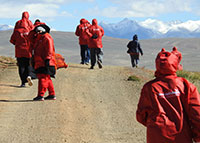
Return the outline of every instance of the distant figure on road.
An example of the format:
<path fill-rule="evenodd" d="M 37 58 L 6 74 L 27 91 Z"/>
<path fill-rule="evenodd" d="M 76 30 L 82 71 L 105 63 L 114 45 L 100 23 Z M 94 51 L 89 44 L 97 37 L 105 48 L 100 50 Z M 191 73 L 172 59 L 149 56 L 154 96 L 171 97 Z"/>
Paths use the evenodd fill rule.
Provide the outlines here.
<path fill-rule="evenodd" d="M 178 66 L 178 70 L 183 70 L 183 68 L 181 64 L 180 63 L 182 59 L 182 55 L 181 52 L 178 51 L 176 47 L 173 47 L 172 52 L 174 54 L 178 57 L 178 61 L 179 65 Z"/>
<path fill-rule="evenodd" d="M 15 44 L 15 56 L 17 59 L 17 63 L 20 77 L 21 81 L 21 87 L 25 87 L 25 83 L 28 82 L 30 86 L 32 85 L 32 81 L 30 75 L 29 77 L 29 73 L 30 59 L 32 55 L 30 49 L 30 44 L 28 39 L 28 35 L 29 33 L 34 27 L 32 23 L 29 19 L 29 13 L 27 12 L 23 12 L 22 15 L 22 19 L 16 22 L 13 33 L 10 39 L 10 41 L 14 46 Z"/>
<path fill-rule="evenodd" d="M 101 69 L 102 67 L 103 54 L 102 47 L 103 49 L 102 38 L 104 35 L 104 31 L 102 27 L 98 25 L 98 23 L 96 19 L 93 19 L 92 22 L 92 24 L 87 31 L 87 33 L 89 37 L 89 45 L 91 57 L 91 65 L 90 69 L 94 69 L 94 67 L 97 61 L 98 67 Z M 97 57 L 97 60 L 96 59 Z"/>
<path fill-rule="evenodd" d="M 141 93 L 136 114 L 137 121 L 147 127 L 147 143 L 194 143 L 200 143 L 200 96 L 196 87 L 185 79 L 181 77 L 177 77 L 176 72 L 178 68 L 178 63 L 180 62 L 177 56 L 171 52 L 161 51 L 157 56 L 155 61 L 156 65 L 155 79 L 148 82 L 143 86 Z"/>
<path fill-rule="evenodd" d="M 50 29 L 48 26 L 44 25 L 40 25 L 35 28 L 36 34 L 37 32 L 37 37 L 35 41 L 36 42 L 34 46 L 34 59 L 35 65 L 34 67 L 39 81 L 38 82 L 38 92 L 37 96 L 32 100 L 38 101 L 49 100 L 54 100 L 56 99 L 55 92 L 52 80 L 51 79 L 52 76 L 53 78 L 56 72 L 55 65 L 56 67 L 55 52 L 54 43 L 53 39 L 49 33 Z M 44 95 L 47 89 L 49 93 L 47 97 L 44 98 Z"/>
<path fill-rule="evenodd" d="M 140 46 L 140 43 L 138 41 L 138 37 L 139 36 L 135 35 L 133 36 L 133 40 L 129 42 L 127 46 L 128 48 L 128 49 L 127 53 L 130 54 L 131 61 L 132 67 L 136 67 L 134 66 L 138 67 L 139 57 L 139 52 L 142 56 L 143 54 L 143 52 Z"/>
<path fill-rule="evenodd" d="M 86 19 L 82 18 L 80 21 L 80 23 L 77 27 L 75 32 L 76 36 L 80 37 L 79 38 L 80 50 L 81 60 L 81 64 L 85 64 L 88 65 L 90 60 L 90 51 L 88 47 L 89 38 L 86 32 L 86 31 L 90 26 L 91 25 Z"/>

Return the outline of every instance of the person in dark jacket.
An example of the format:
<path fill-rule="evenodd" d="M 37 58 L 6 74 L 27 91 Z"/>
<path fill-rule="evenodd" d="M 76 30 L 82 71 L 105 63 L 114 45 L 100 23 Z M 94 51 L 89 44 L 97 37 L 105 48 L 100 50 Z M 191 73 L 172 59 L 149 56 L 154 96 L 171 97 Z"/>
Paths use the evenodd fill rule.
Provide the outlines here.
<path fill-rule="evenodd" d="M 28 39 L 28 35 L 29 33 L 34 27 L 32 23 L 29 19 L 29 13 L 27 12 L 23 12 L 22 15 L 22 19 L 16 22 L 14 29 L 14 30 L 11 36 L 10 41 L 14 46 L 15 44 L 15 56 L 17 60 L 17 63 L 20 77 L 21 81 L 21 86 L 19 87 L 25 87 L 25 83 L 28 82 L 30 86 L 33 84 L 33 83 L 30 76 L 29 75 L 30 64 L 30 59 L 32 55 L 31 51 L 30 50 L 30 44 Z"/>
<path fill-rule="evenodd" d="M 139 36 L 135 35 L 133 36 L 133 40 L 129 42 L 127 46 L 128 48 L 128 49 L 127 53 L 130 54 L 131 61 L 132 67 L 138 66 L 139 58 L 139 52 L 142 56 L 143 54 L 143 52 L 140 46 L 140 43 L 138 41 L 138 37 Z"/>
<path fill-rule="evenodd" d="M 47 100 L 47 99 L 54 100 L 56 99 L 55 92 L 52 80 L 51 79 L 52 76 L 53 78 L 56 72 L 56 67 L 55 52 L 54 43 L 53 39 L 49 33 L 49 27 L 45 25 L 40 25 L 35 28 L 36 34 L 37 32 L 37 37 L 35 41 L 34 52 L 34 63 L 35 63 L 34 67 L 39 81 L 38 82 L 38 95 L 32 100 L 39 101 L 43 101 L 44 99 Z M 49 94 L 48 96 L 44 98 L 44 95 L 47 89 L 48 89 Z"/>

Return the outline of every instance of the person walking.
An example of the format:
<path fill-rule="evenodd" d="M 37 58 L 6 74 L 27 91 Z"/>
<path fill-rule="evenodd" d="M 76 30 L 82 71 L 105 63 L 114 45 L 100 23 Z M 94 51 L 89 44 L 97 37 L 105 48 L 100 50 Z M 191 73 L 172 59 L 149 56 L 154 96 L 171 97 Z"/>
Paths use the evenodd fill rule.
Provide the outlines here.
<path fill-rule="evenodd" d="M 89 37 L 89 45 L 91 57 L 91 65 L 90 69 L 94 69 L 94 67 L 97 61 L 97 63 L 99 68 L 101 69 L 103 66 L 102 67 L 103 54 L 102 47 L 103 49 L 102 38 L 104 35 L 104 31 L 102 27 L 98 25 L 98 23 L 96 19 L 93 19 L 92 22 L 92 24 L 87 31 L 86 31 Z"/>
<path fill-rule="evenodd" d="M 177 77 L 176 72 L 178 68 L 179 59 L 176 55 L 171 52 L 161 51 L 157 56 L 155 61 L 156 65 L 155 79 L 148 82 L 143 86 L 136 113 L 136 117 L 137 121 L 147 127 L 147 143 L 194 143 L 200 143 L 200 96 L 196 87 L 191 83 L 185 79 L 181 77 Z"/>
<path fill-rule="evenodd" d="M 17 64 L 20 78 L 21 79 L 21 83 L 20 87 L 25 87 L 25 83 L 28 82 L 30 86 L 33 84 L 33 83 L 30 76 L 29 77 L 29 73 L 30 59 L 32 55 L 30 49 L 30 44 L 28 40 L 28 35 L 29 33 L 34 27 L 32 23 L 29 19 L 29 13 L 27 12 L 23 12 L 22 15 L 22 19 L 16 22 L 14 29 L 14 30 L 11 36 L 10 41 L 14 46 L 15 44 L 15 56 L 17 60 Z"/>
<path fill-rule="evenodd" d="M 90 23 L 85 19 L 83 17 L 80 21 L 80 23 L 77 27 L 75 33 L 75 35 L 79 37 L 80 50 L 81 60 L 81 64 L 85 64 L 88 65 L 90 60 L 90 51 L 88 47 L 88 35 L 86 34 L 86 30 L 90 27 Z"/>
<path fill-rule="evenodd" d="M 54 43 L 53 39 L 49 33 L 50 29 L 47 25 L 40 25 L 35 28 L 36 34 L 37 32 L 37 37 L 35 41 L 34 51 L 34 55 L 35 69 L 37 75 L 38 81 L 38 92 L 37 96 L 32 100 L 36 101 L 51 100 L 56 100 L 55 92 L 52 80 L 51 79 L 52 76 L 53 78 L 56 72 L 55 64 L 56 66 L 55 56 L 55 52 Z M 44 98 L 44 95 L 47 89 L 49 93 L 47 97 Z"/>
<path fill-rule="evenodd" d="M 35 28 L 40 25 L 45 25 L 45 23 L 39 21 L 41 20 L 37 19 L 36 19 L 34 23 L 34 29 L 31 30 L 28 35 L 29 45 L 30 43 L 30 49 L 32 56 L 30 62 L 30 68 L 29 72 L 32 79 L 36 79 L 37 78 L 34 67 L 34 51 L 33 53 L 34 49 L 35 41 L 37 37 L 37 33 L 35 32 Z"/>
<path fill-rule="evenodd" d="M 143 54 L 143 52 L 140 46 L 140 43 L 138 41 L 138 37 L 139 36 L 135 35 L 133 36 L 133 40 L 128 43 L 128 46 L 127 44 L 128 49 L 127 53 L 130 55 L 132 67 L 138 67 L 139 59 L 139 52 L 142 56 Z"/>

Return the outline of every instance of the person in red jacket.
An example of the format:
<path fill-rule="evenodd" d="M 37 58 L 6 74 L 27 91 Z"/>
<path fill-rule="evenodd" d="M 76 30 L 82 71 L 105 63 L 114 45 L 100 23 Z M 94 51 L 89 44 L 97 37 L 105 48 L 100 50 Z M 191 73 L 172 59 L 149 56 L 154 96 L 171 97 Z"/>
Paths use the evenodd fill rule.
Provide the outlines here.
<path fill-rule="evenodd" d="M 182 55 L 181 52 L 178 51 L 176 47 L 173 47 L 172 49 L 172 53 L 176 55 L 178 57 L 178 61 L 179 65 L 178 66 L 178 70 L 183 70 L 183 68 L 181 64 L 180 63 L 182 59 Z"/>
<path fill-rule="evenodd" d="M 87 66 L 90 60 L 90 51 L 88 47 L 88 34 L 87 36 L 86 31 L 90 26 L 91 25 L 86 19 L 82 18 L 80 21 L 80 23 L 77 27 L 75 33 L 75 35 L 79 37 L 80 50 L 82 51 L 80 52 L 81 58 L 81 64 L 86 64 Z"/>
<path fill-rule="evenodd" d="M 177 77 L 176 72 L 178 68 L 178 57 L 174 54 L 170 52 L 165 51 L 161 51 L 157 56 L 155 61 L 156 63 L 156 70 L 155 79 L 146 83 L 143 87 L 141 93 L 136 114 L 137 121 L 147 127 L 147 143 L 187 143 L 200 142 L 200 96 L 196 87 L 185 79 L 181 77 Z"/>
<path fill-rule="evenodd" d="M 37 39 L 37 34 L 35 30 L 36 27 L 40 25 L 45 25 L 45 23 L 40 21 L 39 19 L 36 19 L 34 23 L 34 29 L 31 30 L 28 35 L 28 38 L 30 46 L 30 50 L 32 54 L 31 60 L 30 65 L 31 63 L 30 68 L 30 75 L 32 79 L 36 79 L 37 77 L 35 73 L 34 66 L 34 53 L 33 53 L 36 37 Z"/>
<path fill-rule="evenodd" d="M 98 20 L 94 19 L 92 20 L 92 24 L 87 31 L 86 31 L 89 37 L 89 45 L 91 57 L 91 65 L 90 69 L 94 69 L 94 68 L 96 61 L 96 56 L 97 58 L 97 63 L 100 69 L 101 67 L 102 69 L 102 66 L 103 53 L 102 49 L 103 45 L 102 42 L 102 38 L 104 35 L 104 31 L 102 27 L 98 25 L 97 21 Z"/>
<path fill-rule="evenodd" d="M 52 76 L 53 78 L 56 72 L 55 65 L 56 67 L 55 52 L 54 43 L 53 39 L 49 33 L 48 33 L 50 30 L 48 26 L 46 25 L 40 25 L 35 28 L 36 33 L 38 33 L 35 41 L 34 52 L 34 59 L 35 65 L 34 65 L 37 76 L 39 81 L 38 82 L 38 95 L 32 100 L 39 101 L 43 101 L 44 99 L 47 100 L 47 99 L 54 100 L 56 99 L 55 92 L 52 80 L 51 79 Z M 49 94 L 48 96 L 44 98 L 44 95 L 47 89 L 48 89 Z"/>
<path fill-rule="evenodd" d="M 39 19 L 36 19 L 33 26 L 35 27 L 30 31 L 28 35 L 28 39 L 30 43 L 30 47 L 32 51 L 33 49 L 33 45 L 34 47 L 36 36 L 37 38 L 37 34 L 34 29 L 34 28 L 40 25 L 45 25 L 45 23 L 40 21 Z"/>
<path fill-rule="evenodd" d="M 17 59 L 17 63 L 20 77 L 21 81 L 21 87 L 24 87 L 28 79 L 28 81 L 30 86 L 32 85 L 32 81 L 30 76 L 29 75 L 29 68 L 30 64 L 29 64 L 31 56 L 32 56 L 31 53 L 30 48 L 30 44 L 28 40 L 28 35 L 29 33 L 33 28 L 34 27 L 32 23 L 29 19 L 29 13 L 27 12 L 23 12 L 22 15 L 22 19 L 16 22 L 14 29 L 14 30 L 11 36 L 10 41 L 14 46 L 15 44 L 15 56 Z"/>

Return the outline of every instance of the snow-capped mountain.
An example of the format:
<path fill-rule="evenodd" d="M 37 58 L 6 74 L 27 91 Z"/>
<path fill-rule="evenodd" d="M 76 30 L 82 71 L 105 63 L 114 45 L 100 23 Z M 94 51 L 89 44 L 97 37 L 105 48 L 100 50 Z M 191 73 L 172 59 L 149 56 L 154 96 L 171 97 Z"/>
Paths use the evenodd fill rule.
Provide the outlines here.
<path fill-rule="evenodd" d="M 138 34 L 139 38 L 142 39 L 160 38 L 175 37 L 187 38 L 190 37 L 200 37 L 200 21 L 189 21 L 183 22 L 179 21 L 165 22 L 153 19 L 148 19 L 144 21 L 140 22 L 139 22 L 126 18 L 124 19 L 118 23 L 106 24 L 108 23 L 102 22 L 99 25 L 103 27 L 105 31 L 105 35 L 118 38 L 123 38 L 132 39 L 133 34 Z"/>
<path fill-rule="evenodd" d="M 1 25 L 0 23 L 0 31 L 9 30 L 13 29 L 14 27 L 10 25 L 5 25 L 7 24 Z"/>

